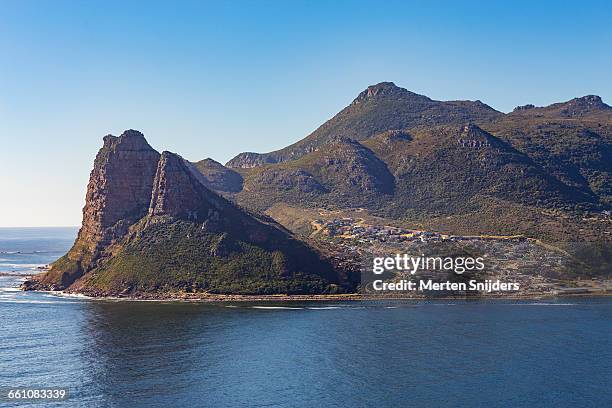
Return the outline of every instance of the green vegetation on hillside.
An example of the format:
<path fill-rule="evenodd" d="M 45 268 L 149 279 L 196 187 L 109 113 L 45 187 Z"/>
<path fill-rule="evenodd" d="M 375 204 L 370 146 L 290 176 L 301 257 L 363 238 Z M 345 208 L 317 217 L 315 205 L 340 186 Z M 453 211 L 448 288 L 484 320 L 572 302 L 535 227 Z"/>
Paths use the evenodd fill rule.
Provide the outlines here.
<path fill-rule="evenodd" d="M 181 220 L 168 218 L 152 222 L 145 220 L 135 227 L 126 240 L 115 248 L 113 256 L 104 261 L 77 283 L 75 289 L 87 293 L 117 294 L 123 291 L 130 293 L 164 293 L 182 291 L 233 294 L 282 294 L 335 293 L 343 290 L 329 265 L 325 266 L 316 256 L 297 240 L 282 242 L 272 239 L 264 245 L 258 245 L 228 233 L 207 231 L 199 225 Z"/>

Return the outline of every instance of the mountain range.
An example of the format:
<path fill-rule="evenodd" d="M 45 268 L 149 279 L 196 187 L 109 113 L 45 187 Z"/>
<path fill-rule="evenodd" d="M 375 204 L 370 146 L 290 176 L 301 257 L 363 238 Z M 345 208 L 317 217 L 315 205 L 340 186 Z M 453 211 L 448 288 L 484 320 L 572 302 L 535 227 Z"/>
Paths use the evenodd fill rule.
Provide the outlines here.
<path fill-rule="evenodd" d="M 611 260 L 610 228 L 612 205 L 612 108 L 592 94 L 542 108 L 524 104 L 506 115 L 479 101 L 437 101 L 399 87 L 388 81 L 364 89 L 349 105 L 302 140 L 270 153 L 240 153 L 224 165 L 210 158 L 192 164 L 174 153 L 155 151 L 138 131 L 127 131 L 119 137 L 106 136 L 91 173 L 81 229 L 75 245 L 37 284 L 38 288 L 59 288 L 94 294 L 167 292 L 173 290 L 219 293 L 334 293 L 353 290 L 355 282 L 346 271 L 338 270 L 303 233 L 298 239 L 294 221 L 280 225 L 265 212 L 280 222 L 288 218 L 278 213 L 279 205 L 289 205 L 293 211 L 361 209 L 375 216 L 418 228 L 454 234 L 522 235 L 547 242 L 596 263 Z"/>
<path fill-rule="evenodd" d="M 239 204 L 257 211 L 263 211 L 280 202 L 300 207 L 365 208 L 378 215 L 395 219 L 417 221 L 432 228 L 465 233 L 522 233 L 535 236 L 553 236 L 557 239 L 575 239 L 575 234 L 595 240 L 602 237 L 601 225 L 588 226 L 583 234 L 578 225 L 586 212 L 599 214 L 612 209 L 612 108 L 596 96 L 590 95 L 546 107 L 522 106 L 506 115 L 479 101 L 436 101 L 401 88 L 388 81 L 369 87 L 358 95 L 348 106 L 305 138 L 283 149 L 268 153 L 241 153 L 226 163 L 226 175 L 243 180 L 240 192 L 235 182 L 232 192 L 222 187 L 217 192 L 232 195 Z M 546 217 L 550 210 L 559 211 L 563 216 Z"/>

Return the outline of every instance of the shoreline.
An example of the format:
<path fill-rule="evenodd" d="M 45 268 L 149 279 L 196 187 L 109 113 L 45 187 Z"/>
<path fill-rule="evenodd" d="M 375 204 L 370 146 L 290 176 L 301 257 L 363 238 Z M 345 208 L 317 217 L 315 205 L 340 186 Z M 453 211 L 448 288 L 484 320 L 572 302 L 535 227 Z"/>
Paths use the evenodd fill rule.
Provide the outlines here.
<path fill-rule="evenodd" d="M 526 293 L 490 292 L 492 293 L 454 294 L 429 295 L 422 292 L 417 294 L 388 293 L 375 294 L 369 293 L 316 294 L 283 294 L 261 295 L 237 294 L 220 294 L 200 292 L 195 293 L 185 292 L 158 293 L 140 292 L 129 294 L 106 294 L 99 292 L 95 294 L 61 290 L 48 290 L 35 288 L 37 283 L 36 277 L 41 274 L 24 276 L 24 280 L 18 289 L 25 292 L 47 293 L 59 297 L 106 301 L 137 301 L 160 302 L 209 303 L 230 303 L 265 302 L 269 303 L 288 302 L 379 301 L 401 301 L 412 300 L 416 301 L 431 300 L 514 300 L 545 299 L 585 297 L 601 297 L 612 296 L 612 291 L 604 289 L 564 293 L 556 291 Z"/>
<path fill-rule="evenodd" d="M 71 292 L 57 291 L 29 290 L 30 292 L 45 293 L 60 297 L 105 301 L 119 301 L 134 302 L 138 301 L 157 302 L 206 303 L 232 303 L 265 302 L 269 303 L 288 302 L 325 302 L 336 301 L 340 302 L 353 301 L 410 301 L 461 300 L 465 301 L 502 300 L 556 299 L 569 298 L 600 297 L 612 296 L 611 292 L 602 292 L 555 294 L 542 293 L 538 294 L 498 295 L 463 296 L 417 296 L 379 295 L 361 294 L 357 293 L 345 294 L 311 295 L 289 295 L 285 294 L 273 295 L 200 294 L 189 294 L 159 295 L 145 294 L 130 296 L 91 296 L 84 294 Z"/>

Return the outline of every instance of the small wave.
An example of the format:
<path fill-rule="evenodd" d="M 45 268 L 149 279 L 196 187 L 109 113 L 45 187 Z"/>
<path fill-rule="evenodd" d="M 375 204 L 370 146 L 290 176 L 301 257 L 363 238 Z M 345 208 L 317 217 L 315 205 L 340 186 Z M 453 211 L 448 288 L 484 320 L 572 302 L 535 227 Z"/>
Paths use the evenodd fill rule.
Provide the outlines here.
<path fill-rule="evenodd" d="M 578 304 L 572 303 L 555 303 L 537 302 L 533 302 L 531 303 L 500 303 L 500 305 L 507 306 L 575 306 Z"/>
<path fill-rule="evenodd" d="M 4 267 L 13 268 L 34 268 L 43 267 L 47 265 L 45 264 L 27 264 L 7 263 L 0 263 L 0 268 Z"/>
<path fill-rule="evenodd" d="M 18 251 L 0 251 L 0 254 L 19 254 L 22 252 Z"/>
<path fill-rule="evenodd" d="M 75 293 L 68 293 L 61 291 L 45 291 L 46 295 L 49 296 L 65 298 L 80 299 L 96 299 L 96 298 L 89 296 L 81 294 Z"/>
<path fill-rule="evenodd" d="M 21 290 L 19 288 L 15 287 L 3 287 L 5 288 L 0 288 L 0 292 L 20 292 Z"/>
<path fill-rule="evenodd" d="M 537 303 L 526 303 L 521 305 L 532 306 L 574 306 L 577 304 L 571 303 L 541 303 L 535 302 Z"/>
<path fill-rule="evenodd" d="M 50 300 L 39 300 L 20 298 L 0 298 L 0 303 L 13 303 L 36 304 L 62 304 L 77 303 L 79 302 L 74 302 L 62 300 L 58 300 L 54 301 Z"/>
<path fill-rule="evenodd" d="M 328 306 L 324 307 L 307 307 L 307 309 L 312 310 L 330 310 L 341 309 L 341 307 L 337 306 Z"/>
<path fill-rule="evenodd" d="M 302 307 L 295 307 L 277 306 L 252 306 L 250 307 L 254 309 L 271 310 L 298 310 L 305 309 Z"/>

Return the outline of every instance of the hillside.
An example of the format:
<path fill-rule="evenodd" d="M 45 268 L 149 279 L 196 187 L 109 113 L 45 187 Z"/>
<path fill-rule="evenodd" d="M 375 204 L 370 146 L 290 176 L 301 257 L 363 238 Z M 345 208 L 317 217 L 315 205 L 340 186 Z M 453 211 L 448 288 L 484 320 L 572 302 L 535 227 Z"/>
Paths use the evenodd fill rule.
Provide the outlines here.
<path fill-rule="evenodd" d="M 277 165 L 257 167 L 244 174 L 245 179 L 244 190 L 237 195 L 238 202 L 250 208 L 264 210 L 277 202 L 299 203 L 308 206 L 330 205 L 335 206 L 371 206 L 379 204 L 392 195 L 394 190 L 394 178 L 385 165 L 372 151 L 356 141 L 341 138 L 328 143 L 325 148 L 308 154 L 297 160 L 284 162 Z"/>
<path fill-rule="evenodd" d="M 594 259 L 611 256 L 606 249 L 611 239 L 609 213 L 612 209 L 612 109 L 597 96 L 589 95 L 544 107 L 522 106 L 507 114 L 500 113 L 479 102 L 438 102 L 387 83 L 380 83 L 365 90 L 348 106 L 306 138 L 279 151 L 261 155 L 253 153 L 238 156 L 229 162 L 244 178 L 244 188 L 233 197 L 239 204 L 257 211 L 267 211 L 272 208 L 275 219 L 284 221 L 287 226 L 298 225 L 277 210 L 286 204 L 306 215 L 313 208 L 344 210 L 363 208 L 370 214 L 405 223 L 415 228 L 468 235 L 522 235 L 544 240 Z M 298 230 L 303 231 L 305 223 L 300 223 Z"/>
<path fill-rule="evenodd" d="M 395 208 L 413 208 L 450 213 L 459 213 L 470 207 L 476 195 L 488 196 L 516 203 L 546 207 L 573 207 L 577 205 L 592 203 L 596 197 L 564 185 L 531 160 L 528 156 L 516 150 L 509 144 L 472 124 L 460 126 L 445 126 L 416 130 L 407 137 L 390 137 L 386 134 L 379 135 L 362 142 L 368 146 L 385 162 L 396 178 Z"/>
<path fill-rule="evenodd" d="M 415 129 L 411 131 L 387 131 L 360 142 L 343 139 L 331 142 L 320 149 L 295 160 L 243 170 L 244 190 L 235 196 L 240 204 L 256 211 L 264 211 L 276 204 L 283 203 L 302 208 L 324 208 L 335 209 L 364 208 L 376 215 L 399 220 L 409 220 L 425 227 L 448 232 L 475 233 L 525 234 L 536 237 L 552 236 L 566 240 L 577 236 L 591 236 L 589 230 L 578 227 L 581 212 L 596 211 L 600 206 L 599 197 L 590 190 L 564 183 L 539 164 L 504 140 L 496 137 L 473 124 Z M 548 216 L 550 209 L 565 214 L 561 220 Z M 594 236 L 602 236 L 601 225 L 592 227 L 599 231 Z"/>
<path fill-rule="evenodd" d="M 530 106 L 518 108 L 513 112 L 485 126 L 487 130 L 505 140 L 518 150 L 524 153 L 548 172 L 565 184 L 597 198 L 603 206 L 609 208 L 612 202 L 612 108 L 601 101 L 601 98 L 592 95 L 540 108 Z"/>
<path fill-rule="evenodd" d="M 206 187 L 226 197 L 232 197 L 234 193 L 240 192 L 243 188 L 243 180 L 241 175 L 237 172 L 224 166 L 220 163 L 212 159 L 208 158 L 193 164 L 203 176 L 200 180 Z"/>

